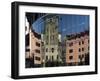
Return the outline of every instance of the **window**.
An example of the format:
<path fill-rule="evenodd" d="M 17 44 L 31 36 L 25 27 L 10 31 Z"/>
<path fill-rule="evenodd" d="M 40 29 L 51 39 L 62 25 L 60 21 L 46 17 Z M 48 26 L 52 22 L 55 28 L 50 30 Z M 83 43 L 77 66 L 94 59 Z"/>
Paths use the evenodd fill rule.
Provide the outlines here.
<path fill-rule="evenodd" d="M 82 58 L 84 58 L 84 54 L 83 53 Z"/>
<path fill-rule="evenodd" d="M 79 42 L 79 45 L 81 45 L 81 42 Z"/>
<path fill-rule="evenodd" d="M 35 49 L 36 53 L 40 53 L 40 50 L 36 49 L 36 51 Z"/>
<path fill-rule="evenodd" d="M 48 52 L 48 48 L 46 48 L 46 52 Z"/>
<path fill-rule="evenodd" d="M 84 54 L 80 55 L 79 54 L 79 59 L 81 59 L 81 61 L 84 57 Z"/>
<path fill-rule="evenodd" d="M 40 43 L 36 42 L 36 46 L 40 47 Z"/>
<path fill-rule="evenodd" d="M 73 49 L 71 49 L 70 48 L 69 53 L 72 53 L 73 51 Z"/>
<path fill-rule="evenodd" d="M 52 55 L 52 57 L 52 62 L 54 59 Z"/>
<path fill-rule="evenodd" d="M 72 42 L 68 44 L 70 45 L 68 46 L 73 46 L 73 42 Z"/>
<path fill-rule="evenodd" d="M 84 51 L 84 48 L 82 48 L 82 51 Z"/>
<path fill-rule="evenodd" d="M 69 56 L 69 59 L 72 60 L 73 58 L 73 56 Z"/>
<path fill-rule="evenodd" d="M 25 37 L 25 46 L 29 46 L 30 41 L 29 36 L 29 35 L 28 33 Z"/>
<path fill-rule="evenodd" d="M 82 44 L 84 44 L 84 41 L 82 41 Z"/>
<path fill-rule="evenodd" d="M 54 48 L 51 49 L 52 53 L 54 53 Z"/>
<path fill-rule="evenodd" d="M 48 56 L 46 56 L 46 60 L 48 60 Z"/>
<path fill-rule="evenodd" d="M 35 57 L 35 61 L 36 60 L 40 61 L 40 57 Z"/>
<path fill-rule="evenodd" d="M 26 50 L 25 48 L 26 52 L 30 51 L 31 50 L 26 48 Z"/>
<path fill-rule="evenodd" d="M 81 55 L 79 55 L 79 60 L 81 57 Z"/>
<path fill-rule="evenodd" d="M 81 49 L 79 47 L 79 52 L 81 52 Z"/>

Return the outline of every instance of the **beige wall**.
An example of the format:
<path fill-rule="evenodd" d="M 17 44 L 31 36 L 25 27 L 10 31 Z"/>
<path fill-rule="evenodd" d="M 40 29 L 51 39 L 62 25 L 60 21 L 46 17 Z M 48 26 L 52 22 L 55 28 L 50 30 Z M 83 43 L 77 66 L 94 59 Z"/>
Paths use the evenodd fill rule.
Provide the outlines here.
<path fill-rule="evenodd" d="M 30 39 L 31 37 L 30 44 L 31 42 L 30 46 L 31 44 L 30 49 L 30 55 L 32 59 L 34 54 L 34 63 L 37 64 L 41 64 L 41 58 L 42 58 L 41 53 L 41 40 L 35 37 L 33 33 L 31 31 L 31 35 Z M 36 46 L 36 42 L 40 44 L 40 47 Z M 38 53 L 34 50 L 40 50 L 40 53 Z M 36 60 L 36 57 L 39 57 L 40 59 L 40 60 Z"/>
<path fill-rule="evenodd" d="M 88 48 L 89 44 L 88 42 L 89 38 L 90 37 L 86 35 L 83 37 L 69 40 L 66 41 L 66 63 L 79 62 L 80 62 L 79 57 L 79 55 L 84 55 L 84 57 L 82 61 L 85 61 L 85 54 L 89 52 Z M 70 43 L 73 42 L 73 46 L 69 46 L 69 42 Z M 71 49 L 73 49 L 73 52 L 71 53 L 69 53 L 70 48 Z M 70 60 L 69 57 L 72 56 L 73 56 L 73 59 Z M 79 53 L 79 49 L 80 47 L 81 51 Z M 84 44 L 82 44 L 82 41 L 84 41 Z M 82 51 L 82 48 L 84 48 L 84 51 Z M 81 44 L 82 45 L 79 45 L 79 41 Z"/>

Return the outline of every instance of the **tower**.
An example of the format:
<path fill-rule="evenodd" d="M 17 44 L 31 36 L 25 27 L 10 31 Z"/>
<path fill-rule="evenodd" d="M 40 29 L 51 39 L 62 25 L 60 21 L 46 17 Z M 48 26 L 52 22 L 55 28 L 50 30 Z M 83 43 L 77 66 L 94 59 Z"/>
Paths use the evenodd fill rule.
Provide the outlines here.
<path fill-rule="evenodd" d="M 49 62 L 48 61 L 52 62 L 59 61 L 60 57 L 59 59 L 59 55 L 58 51 L 59 45 L 58 46 L 59 40 L 58 28 L 59 24 L 58 26 L 59 18 L 57 15 L 51 15 L 53 14 L 49 15 L 49 14 L 44 18 L 45 24 L 44 22 L 45 29 L 44 34 L 45 48 L 45 62 Z"/>

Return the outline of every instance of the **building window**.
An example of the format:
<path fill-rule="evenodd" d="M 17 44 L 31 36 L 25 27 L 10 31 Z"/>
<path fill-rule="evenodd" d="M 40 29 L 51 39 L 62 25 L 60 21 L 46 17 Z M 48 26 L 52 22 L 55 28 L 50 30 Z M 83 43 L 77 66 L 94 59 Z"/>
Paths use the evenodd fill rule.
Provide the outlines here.
<path fill-rule="evenodd" d="M 81 45 L 81 42 L 79 42 L 79 45 Z"/>
<path fill-rule="evenodd" d="M 58 61 L 59 57 L 57 54 L 57 59 Z"/>
<path fill-rule="evenodd" d="M 70 45 L 68 46 L 73 46 L 73 42 L 72 42 L 68 44 Z"/>
<path fill-rule="evenodd" d="M 46 56 L 46 60 L 48 60 L 48 56 Z"/>
<path fill-rule="evenodd" d="M 82 51 L 84 51 L 84 48 L 82 48 Z"/>
<path fill-rule="evenodd" d="M 26 50 L 25 48 L 26 52 L 29 52 L 31 50 L 26 48 Z"/>
<path fill-rule="evenodd" d="M 84 44 L 84 41 L 82 41 L 82 44 Z"/>
<path fill-rule="evenodd" d="M 83 53 L 82 58 L 84 58 L 84 54 Z"/>
<path fill-rule="evenodd" d="M 35 57 L 35 61 L 36 60 L 40 61 L 40 57 Z"/>
<path fill-rule="evenodd" d="M 73 51 L 73 49 L 71 49 L 70 48 L 69 53 L 72 53 Z"/>
<path fill-rule="evenodd" d="M 81 55 L 79 55 L 79 60 L 81 57 Z"/>
<path fill-rule="evenodd" d="M 54 59 L 52 55 L 52 57 L 52 62 Z"/>
<path fill-rule="evenodd" d="M 46 52 L 48 52 L 48 48 L 46 48 Z"/>
<path fill-rule="evenodd" d="M 79 47 L 79 52 L 81 52 L 81 49 Z"/>
<path fill-rule="evenodd" d="M 80 55 L 79 54 L 79 59 L 82 60 L 84 58 L 84 54 Z"/>
<path fill-rule="evenodd" d="M 51 49 L 52 53 L 54 53 L 54 48 Z"/>
<path fill-rule="evenodd" d="M 73 56 L 69 56 L 69 59 L 72 60 L 73 58 Z"/>
<path fill-rule="evenodd" d="M 40 50 L 36 49 L 36 51 L 35 49 L 36 53 L 40 53 Z"/>
<path fill-rule="evenodd" d="M 40 47 L 40 43 L 36 42 L 36 46 Z"/>
<path fill-rule="evenodd" d="M 29 46 L 30 42 L 29 35 L 30 34 L 25 35 L 25 46 Z"/>

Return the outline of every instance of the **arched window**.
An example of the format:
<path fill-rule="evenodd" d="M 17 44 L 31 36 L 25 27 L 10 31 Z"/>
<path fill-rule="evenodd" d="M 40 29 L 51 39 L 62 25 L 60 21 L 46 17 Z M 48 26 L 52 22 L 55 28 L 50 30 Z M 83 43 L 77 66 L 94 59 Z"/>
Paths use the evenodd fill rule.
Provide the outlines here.
<path fill-rule="evenodd" d="M 51 48 L 52 53 L 54 53 L 54 48 Z"/>

